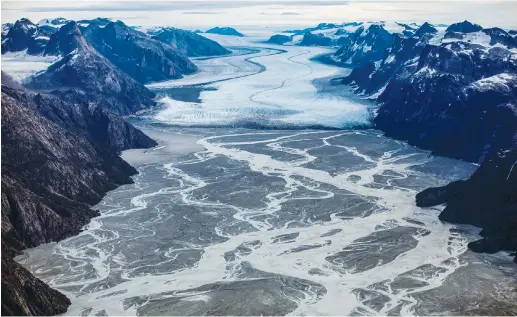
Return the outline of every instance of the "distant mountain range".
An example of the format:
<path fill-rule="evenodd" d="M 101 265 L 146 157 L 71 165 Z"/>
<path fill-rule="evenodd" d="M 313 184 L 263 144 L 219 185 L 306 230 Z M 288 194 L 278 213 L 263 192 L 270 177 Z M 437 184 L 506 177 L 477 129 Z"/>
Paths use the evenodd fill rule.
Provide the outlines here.
<path fill-rule="evenodd" d="M 206 31 L 205 33 L 218 34 L 222 35 L 235 36 L 242 37 L 245 35 L 239 32 L 235 29 L 231 27 L 215 27 Z"/>
<path fill-rule="evenodd" d="M 151 82 L 178 78 L 196 71 L 197 67 L 186 56 L 209 56 L 229 54 L 231 52 L 214 41 L 192 32 L 174 28 L 153 28 L 142 32 L 130 27 L 119 21 L 113 21 L 103 18 L 75 21 L 58 18 L 56 19 L 45 19 L 36 24 L 27 19 L 21 19 L 12 24 L 3 25 L 2 34 L 2 53 L 24 51 L 30 55 L 60 56 L 58 60 L 46 70 L 30 78 L 26 86 L 32 89 L 51 92 L 73 102 L 96 102 L 117 113 L 126 115 L 152 107 L 154 94 L 142 85 Z"/>

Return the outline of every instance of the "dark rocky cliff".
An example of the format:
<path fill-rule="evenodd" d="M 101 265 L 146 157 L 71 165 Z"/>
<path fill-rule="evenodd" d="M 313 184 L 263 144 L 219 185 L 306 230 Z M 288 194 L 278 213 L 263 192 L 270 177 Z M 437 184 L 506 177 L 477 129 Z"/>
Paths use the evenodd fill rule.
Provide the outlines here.
<path fill-rule="evenodd" d="M 122 184 L 130 183 L 135 170 L 117 155 L 121 150 L 134 147 L 151 147 L 157 143 L 120 118 L 101 107 L 90 104 L 77 104 L 61 101 L 56 96 L 34 93 L 2 86 L 2 263 L 2 315 L 51 315 L 64 313 L 70 303 L 65 296 L 50 288 L 11 259 L 23 249 L 52 241 L 58 241 L 78 233 L 98 212 L 89 207 L 97 203 L 106 192 Z"/>
<path fill-rule="evenodd" d="M 353 33 L 343 35 L 343 38 L 340 42 L 341 46 L 334 55 L 334 59 L 345 65 L 350 65 L 359 66 L 371 62 L 382 60 L 386 55 L 387 51 L 391 48 L 394 38 L 394 34 L 386 30 L 383 24 L 379 23 L 380 24 L 372 24 L 366 27 L 361 26 Z"/>
<path fill-rule="evenodd" d="M 385 55 L 380 61 L 372 60 L 364 63 L 353 69 L 350 75 L 343 79 L 343 84 L 354 85 L 356 93 L 370 94 L 374 93 L 380 89 L 400 71 L 402 67 L 406 67 L 406 72 L 410 70 L 410 65 L 406 65 L 407 62 L 419 57 L 423 49 L 437 31 L 434 27 L 427 23 L 425 23 L 420 27 L 416 31 L 413 37 L 405 37 L 400 34 L 395 34 L 391 47 L 387 50 Z"/>
<path fill-rule="evenodd" d="M 350 75 L 343 79 L 343 83 L 352 85 L 357 93 L 361 93 L 376 98 L 379 108 L 374 119 L 375 125 L 389 136 L 405 140 L 414 145 L 431 150 L 436 154 L 481 163 L 487 154 L 510 148 L 517 129 L 516 103 L 517 97 L 517 55 L 512 50 L 515 45 L 513 37 L 507 32 L 498 28 L 482 29 L 481 26 L 465 21 L 449 26 L 444 33 L 439 33 L 435 27 L 427 23 L 422 24 L 411 37 L 395 33 L 394 39 L 383 58 L 378 61 L 376 56 L 363 56 L 368 60 L 352 70 Z"/>
<path fill-rule="evenodd" d="M 389 136 L 405 140 L 422 148 L 431 150 L 437 154 L 480 163 L 486 154 L 510 147 L 515 136 L 517 125 L 516 107 L 517 103 L 517 60 L 513 59 L 511 51 L 498 47 L 486 49 L 480 45 L 457 42 L 452 42 L 441 46 L 427 45 L 423 51 L 415 68 L 404 73 L 404 70 L 389 82 L 383 93 L 379 96 L 378 101 L 381 105 L 374 123 Z"/>
<path fill-rule="evenodd" d="M 425 23 L 411 36 L 396 34 L 392 43 L 383 58 L 377 61 L 375 57 L 355 68 L 343 83 L 353 85 L 355 91 L 376 98 L 379 108 L 374 119 L 375 125 L 389 136 L 407 141 L 412 144 L 432 151 L 436 154 L 481 163 L 481 167 L 468 180 L 454 182 L 445 187 L 427 189 L 416 196 L 417 206 L 447 205 L 439 218 L 444 221 L 481 227 L 482 240 L 471 243 L 469 247 L 474 251 L 495 252 L 502 250 L 517 250 L 517 167 L 517 97 L 517 57 L 513 49 L 516 45 L 515 38 L 511 33 L 499 28 L 484 29 L 478 25 L 465 21 L 449 26 L 442 34 L 432 25 Z"/>
<path fill-rule="evenodd" d="M 28 54 L 33 55 L 41 54 L 44 50 L 49 40 L 49 37 L 51 33 L 46 30 L 38 28 L 34 23 L 27 19 L 20 19 L 11 26 L 7 26 L 7 33 L 2 36 L 2 54 L 9 52 L 14 52 L 26 50 Z"/>
<path fill-rule="evenodd" d="M 416 200 L 418 206 L 426 207 L 445 203 L 447 205 L 439 217 L 443 221 L 462 224 L 470 224 L 482 228 L 480 235 L 484 238 L 468 245 L 473 251 L 493 253 L 504 250 L 514 251 L 514 256 L 517 255 L 517 147 L 504 151 L 496 152 L 487 157 L 476 172 L 468 180 L 454 182 L 444 187 L 430 188 L 418 194 Z M 517 262 L 517 257 L 513 259 Z"/>
<path fill-rule="evenodd" d="M 151 107 L 155 104 L 153 100 L 154 93 L 119 69 L 87 43 L 75 22 L 70 22 L 57 32 L 53 34 L 46 52 L 48 54 L 59 54 L 65 56 L 47 68 L 48 69 L 33 76 L 30 82 L 25 85 L 29 88 L 52 93 L 66 100 L 77 103 L 92 102 L 100 105 L 118 114 L 131 114 Z"/>
<path fill-rule="evenodd" d="M 11 248 L 6 246 L 4 241 L 2 241 L 2 254 L 1 258 L 2 264 L 2 279 L 1 283 L 2 293 L 2 299 L 1 312 L 3 316 L 9 315 L 14 316 L 30 315 L 39 316 L 45 316 L 61 314 L 65 312 L 70 304 L 70 300 L 65 296 L 59 292 L 51 288 L 35 277 L 23 267 L 14 261 L 9 253 Z M 4 196 L 2 193 L 2 209 L 9 208 L 8 204 L 4 202 Z M 2 217 L 2 227 L 4 222 Z"/>

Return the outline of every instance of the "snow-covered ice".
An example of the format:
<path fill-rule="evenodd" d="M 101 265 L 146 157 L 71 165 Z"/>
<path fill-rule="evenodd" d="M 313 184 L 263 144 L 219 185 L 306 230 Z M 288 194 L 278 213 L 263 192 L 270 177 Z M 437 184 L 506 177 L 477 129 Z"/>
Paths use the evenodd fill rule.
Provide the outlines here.
<path fill-rule="evenodd" d="M 208 86 L 215 89 L 201 91 L 200 103 L 183 102 L 164 97 L 159 100 L 166 107 L 156 115 L 156 119 L 170 124 L 186 126 L 237 126 L 256 125 L 268 127 L 290 127 L 317 126 L 337 128 L 369 124 L 369 111 L 365 106 L 331 94 L 320 93 L 312 83 L 315 79 L 339 75 L 340 69 L 310 60 L 318 55 L 332 53 L 332 49 L 317 47 L 281 46 L 263 44 L 257 38 L 251 37 L 236 38 L 231 36 L 230 43 L 255 50 L 251 54 L 208 59 L 195 61 L 200 72 L 180 79 L 148 85 L 148 87 L 165 89 L 169 87 L 178 87 L 189 85 Z"/>

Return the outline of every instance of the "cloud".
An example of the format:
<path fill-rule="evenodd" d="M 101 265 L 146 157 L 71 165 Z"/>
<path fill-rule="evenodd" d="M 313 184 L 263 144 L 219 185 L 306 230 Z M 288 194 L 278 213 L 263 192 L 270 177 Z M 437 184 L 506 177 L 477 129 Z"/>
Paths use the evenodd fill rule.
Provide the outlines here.
<path fill-rule="evenodd" d="M 292 16 L 303 15 L 302 13 L 296 12 L 283 12 L 279 13 L 265 12 L 260 13 L 263 15 L 273 16 L 276 15 L 288 16 Z"/>
<path fill-rule="evenodd" d="M 181 14 L 192 15 L 205 15 L 220 14 L 220 12 L 210 11 L 186 11 Z"/>
<path fill-rule="evenodd" d="M 2 1 L 3 10 L 19 10 L 27 12 L 47 12 L 86 11 L 161 11 L 222 9 L 247 7 L 271 5 L 292 6 L 324 6 L 347 5 L 348 1 L 332 0 L 302 0 L 298 1 L 288 0 L 278 0 L 274 1 L 266 0 L 240 0 L 218 1 L 203 0 L 197 1 L 180 0 L 178 1 L 166 1 L 106 1 L 100 2 L 96 1 L 86 2 L 82 1 L 74 2 L 61 2 L 57 1 L 53 2 L 29 1 Z"/>

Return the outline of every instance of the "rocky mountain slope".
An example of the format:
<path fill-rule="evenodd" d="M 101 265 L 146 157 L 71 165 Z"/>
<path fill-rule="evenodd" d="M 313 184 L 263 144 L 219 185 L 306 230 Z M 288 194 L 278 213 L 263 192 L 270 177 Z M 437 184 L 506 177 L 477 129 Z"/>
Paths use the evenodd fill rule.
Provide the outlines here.
<path fill-rule="evenodd" d="M 216 42 L 190 31 L 169 27 L 159 27 L 147 30 L 147 33 L 154 39 L 158 40 L 171 46 L 180 52 L 190 57 L 224 55 L 232 53 Z"/>
<path fill-rule="evenodd" d="M 341 47 L 336 52 L 333 57 L 334 60 L 346 65 L 361 65 L 368 62 L 378 61 L 384 56 L 386 52 L 391 46 L 395 36 L 394 33 L 389 32 L 382 23 L 375 23 L 364 26 L 362 25 L 357 28 L 355 32 L 343 34 L 343 38 L 340 43 Z"/>
<path fill-rule="evenodd" d="M 291 35 L 277 34 L 270 37 L 267 42 L 269 43 L 282 45 L 291 41 L 293 36 Z"/>
<path fill-rule="evenodd" d="M 108 59 L 115 65 L 140 83 L 145 83 L 170 79 L 180 78 L 185 74 L 190 74 L 196 71 L 197 67 L 182 53 L 171 46 L 152 38 L 146 34 L 132 29 L 120 21 L 115 22 L 111 22 L 101 28 L 92 22 L 84 31 L 84 35 L 88 43 L 102 55 Z"/>
<path fill-rule="evenodd" d="M 422 207 L 446 203 L 446 207 L 439 219 L 455 223 L 470 224 L 483 228 L 481 235 L 485 239 L 469 244 L 472 250 L 484 252 L 496 252 L 502 250 L 517 250 L 517 167 L 517 105 L 517 64 L 516 37 L 509 31 L 498 28 L 485 28 L 467 21 L 450 25 L 445 29 L 425 23 L 409 35 L 401 33 L 395 34 L 392 42 L 380 59 L 376 56 L 354 68 L 350 75 L 343 79 L 343 83 L 352 85 L 356 93 L 364 94 L 375 100 L 379 106 L 374 117 L 375 125 L 389 136 L 407 141 L 412 144 L 432 151 L 436 154 L 481 163 L 481 166 L 469 180 L 455 182 L 441 188 L 431 188 L 417 195 L 417 204 Z M 348 46 L 340 51 L 361 51 L 365 46 Z"/>
<path fill-rule="evenodd" d="M 239 32 L 235 29 L 231 27 L 215 27 L 206 31 L 205 33 L 218 34 L 222 35 L 235 36 L 242 37 L 245 35 Z"/>
<path fill-rule="evenodd" d="M 480 235 L 484 238 L 470 243 L 469 247 L 474 251 L 492 253 L 509 250 L 514 251 L 514 261 L 517 261 L 517 147 L 508 150 L 494 153 L 485 159 L 478 170 L 467 180 L 454 182 L 446 186 L 437 188 L 430 188 L 420 193 L 416 196 L 417 205 L 422 207 L 433 206 L 445 203 L 447 205 L 439 217 L 441 220 L 454 223 L 469 224 L 482 228 Z"/>
<path fill-rule="evenodd" d="M 2 315 L 53 315 L 65 312 L 70 302 L 65 296 L 50 288 L 13 261 L 12 257 L 24 248 L 62 239 L 78 233 L 85 224 L 98 213 L 89 207 L 99 201 L 106 192 L 122 184 L 131 183 L 130 176 L 137 172 L 117 155 L 119 151 L 130 148 L 155 146 L 155 142 L 114 114 L 95 104 L 76 104 L 63 101 L 55 96 L 35 93 L 3 86 L 2 91 L 2 279 Z"/>
<path fill-rule="evenodd" d="M 107 56 L 111 61 L 109 54 L 117 53 L 116 50 L 126 54 L 130 53 L 137 54 L 143 50 L 158 46 L 159 50 L 172 51 L 166 53 L 179 60 L 175 67 L 179 74 L 187 74 L 192 72 L 192 65 L 185 61 L 185 56 L 212 56 L 229 54 L 229 51 L 216 42 L 196 33 L 203 33 L 199 31 L 193 32 L 172 27 L 155 27 L 151 28 L 131 27 L 120 21 L 113 21 L 107 18 L 96 18 L 91 20 L 85 19 L 76 21 L 80 30 L 86 37 L 86 40 L 102 54 L 107 50 Z M 25 18 L 19 20 L 14 24 L 8 23 L 2 24 L 2 53 L 23 51 L 30 47 L 26 54 L 33 55 L 40 55 L 45 49 L 51 35 L 67 24 L 74 21 L 62 18 L 44 19 L 35 24 Z M 226 32 L 235 33 L 228 28 L 216 28 L 213 32 Z M 134 47 L 128 53 L 123 50 L 129 43 Z M 118 45 L 113 48 L 98 49 L 99 47 L 114 44 Z M 151 40 L 157 40 L 170 46 L 160 46 Z M 99 31 L 112 23 L 111 29 Z M 130 43 L 121 42 L 121 38 L 125 41 Z M 94 33 L 86 36 L 90 31 Z"/>
<path fill-rule="evenodd" d="M 420 147 L 431 150 L 437 154 L 463 159 L 474 162 L 481 162 L 487 153 L 508 149 L 514 141 L 517 128 L 516 108 L 517 104 L 517 53 L 498 43 L 492 46 L 488 42 L 494 40 L 482 31 L 462 35 L 463 39 L 444 38 L 440 44 L 426 44 L 421 46 L 419 56 L 402 63 L 398 70 L 391 76 L 377 99 L 380 106 L 375 121 L 376 125 L 388 135 L 405 140 Z"/>
<path fill-rule="evenodd" d="M 45 91 L 49 91 L 71 102 L 94 102 L 119 114 L 130 114 L 154 106 L 154 93 L 119 69 L 87 43 L 75 22 L 69 22 L 52 35 L 45 52 L 47 54 L 62 55 L 63 57 L 45 70 L 32 77 L 30 82 L 25 85 L 30 88 Z"/>
<path fill-rule="evenodd" d="M 40 28 L 29 20 L 27 19 L 20 19 L 12 25 L 7 25 L 3 26 L 2 39 L 2 48 L 1 46 L 2 53 L 20 51 L 26 50 L 28 55 L 37 55 L 43 52 L 47 44 L 52 33 L 47 30 Z"/>
<path fill-rule="evenodd" d="M 331 57 L 333 63 L 348 66 L 358 66 L 363 64 L 380 60 L 384 57 L 386 50 L 390 48 L 393 40 L 397 36 L 405 38 L 413 36 L 418 27 L 415 23 L 410 25 L 394 22 L 348 22 L 343 24 L 325 23 L 321 23 L 315 27 L 307 28 L 299 30 L 287 30 L 282 33 L 271 36 L 269 42 L 279 44 L 309 46 L 330 46 L 339 48 Z"/>
<path fill-rule="evenodd" d="M 308 32 L 303 37 L 299 45 L 306 46 L 329 46 L 333 44 L 333 42 L 331 38 L 324 35 L 325 34 L 319 33 L 315 34 Z"/>
<path fill-rule="evenodd" d="M 386 85 L 386 84 L 402 66 L 406 62 L 418 58 L 425 47 L 438 31 L 438 30 L 428 23 L 425 23 L 419 27 L 411 37 L 406 37 L 401 34 L 394 34 L 392 42 L 387 49 L 384 49 L 384 54 L 379 57 L 379 55 L 371 60 L 366 60 L 358 66 L 353 69 L 352 73 L 343 80 L 343 84 L 354 85 L 356 93 L 366 94 L 369 95 L 374 93 Z"/>

